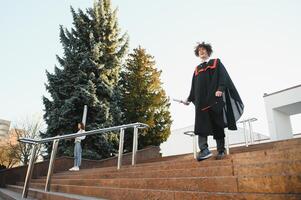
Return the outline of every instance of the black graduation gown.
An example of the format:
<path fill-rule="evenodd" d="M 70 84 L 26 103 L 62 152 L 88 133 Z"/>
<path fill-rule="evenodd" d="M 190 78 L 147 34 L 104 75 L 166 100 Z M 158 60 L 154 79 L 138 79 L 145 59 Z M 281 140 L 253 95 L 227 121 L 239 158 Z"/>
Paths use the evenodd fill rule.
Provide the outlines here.
<path fill-rule="evenodd" d="M 219 59 L 211 59 L 206 63 L 198 65 L 195 70 L 193 75 L 191 89 L 188 99 L 188 101 L 193 102 L 195 106 L 195 134 L 202 136 L 214 135 L 216 140 L 219 137 L 224 137 L 224 133 L 220 133 L 220 136 L 215 136 L 216 132 L 222 132 L 226 126 L 230 130 L 237 130 L 236 121 L 243 115 L 244 105 L 230 77 L 225 68 Z M 223 93 L 222 97 L 216 97 L 215 94 L 217 90 L 222 91 Z"/>

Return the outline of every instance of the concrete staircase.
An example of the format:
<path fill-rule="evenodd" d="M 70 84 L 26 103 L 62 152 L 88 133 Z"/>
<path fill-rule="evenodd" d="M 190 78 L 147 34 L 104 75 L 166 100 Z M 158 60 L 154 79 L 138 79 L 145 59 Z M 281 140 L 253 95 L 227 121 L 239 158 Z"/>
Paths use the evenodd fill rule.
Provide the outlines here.
<path fill-rule="evenodd" d="M 301 138 L 276 142 L 253 145 L 248 148 L 244 147 L 230 149 L 231 155 L 223 160 L 217 160 L 211 159 L 200 162 L 194 160 L 191 154 L 157 159 L 153 159 L 148 162 L 136 165 L 135 167 L 129 166 L 125 166 L 117 172 L 116 167 L 85 169 L 78 172 L 63 172 L 54 174 L 52 181 L 51 193 L 47 193 L 43 191 L 45 185 L 46 177 L 31 180 L 29 196 L 34 199 L 53 199 L 57 200 L 66 199 L 96 199 L 129 200 L 224 200 L 301 200 Z M 22 192 L 22 182 L 18 182 L 17 185 L 9 185 L 4 189 L 0 189 L 0 198 L 5 192 L 17 195 Z"/>

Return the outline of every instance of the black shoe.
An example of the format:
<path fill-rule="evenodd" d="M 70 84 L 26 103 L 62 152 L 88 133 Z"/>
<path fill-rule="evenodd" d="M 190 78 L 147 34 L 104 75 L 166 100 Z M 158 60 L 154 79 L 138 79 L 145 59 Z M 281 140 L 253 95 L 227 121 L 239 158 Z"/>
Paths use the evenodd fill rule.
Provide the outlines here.
<path fill-rule="evenodd" d="M 225 151 L 219 151 L 216 157 L 216 160 L 220 160 L 226 157 Z"/>
<path fill-rule="evenodd" d="M 207 148 L 203 150 L 198 154 L 197 159 L 199 161 L 200 161 L 210 158 L 212 155 L 211 151 Z"/>

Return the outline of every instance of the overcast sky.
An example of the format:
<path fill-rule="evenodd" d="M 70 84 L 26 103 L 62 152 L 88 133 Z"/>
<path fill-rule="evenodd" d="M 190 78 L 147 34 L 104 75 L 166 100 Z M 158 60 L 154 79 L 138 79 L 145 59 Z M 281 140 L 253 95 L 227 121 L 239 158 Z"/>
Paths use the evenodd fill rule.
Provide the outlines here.
<path fill-rule="evenodd" d="M 162 70 L 162 78 L 163 86 L 170 97 L 183 99 L 187 98 L 190 88 L 192 74 L 195 66 L 199 64 L 199 59 L 194 56 L 193 51 L 196 42 L 201 41 L 211 42 L 214 52 L 211 58 L 220 58 L 230 74 L 245 104 L 245 112 L 242 118 L 255 117 L 259 119 L 254 125 L 255 131 L 268 134 L 263 97 L 263 93 L 269 93 L 301 84 L 300 72 L 301 34 L 301 1 L 295 0 L 229 0 L 225 1 L 211 0 L 189 0 L 185 1 L 175 0 L 154 1 L 148 0 L 113 0 L 113 6 L 118 8 L 119 24 L 123 32 L 127 32 L 130 37 L 130 50 L 140 45 L 155 57 L 158 68 Z M 1 88 L 0 97 L 0 119 L 15 121 L 25 116 L 43 112 L 42 95 L 46 94 L 44 84 L 46 80 L 45 70 L 52 72 L 57 61 L 54 54 L 62 55 L 62 48 L 59 42 L 59 24 L 69 28 L 73 25 L 70 10 L 70 6 L 84 9 L 93 5 L 93 0 L 62 0 L 40 1 L 36 0 L 18 1 L 9 1 L 1 0 L 0 25 L 0 61 L 1 75 L 0 84 Z M 171 110 L 173 121 L 173 129 L 180 128 L 194 123 L 194 108 L 172 103 Z M 292 117 L 294 132 L 301 132 L 301 116 Z"/>

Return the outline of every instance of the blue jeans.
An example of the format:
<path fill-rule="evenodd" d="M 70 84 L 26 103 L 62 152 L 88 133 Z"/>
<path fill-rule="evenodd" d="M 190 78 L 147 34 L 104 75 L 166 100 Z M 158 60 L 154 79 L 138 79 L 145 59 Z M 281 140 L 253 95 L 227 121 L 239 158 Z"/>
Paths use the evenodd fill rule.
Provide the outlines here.
<path fill-rule="evenodd" d="M 80 142 L 75 142 L 74 151 L 74 166 L 75 166 L 79 167 L 81 164 L 82 151 L 81 144 Z"/>

